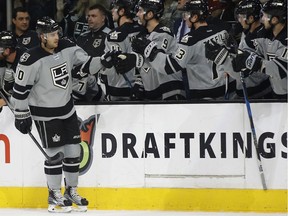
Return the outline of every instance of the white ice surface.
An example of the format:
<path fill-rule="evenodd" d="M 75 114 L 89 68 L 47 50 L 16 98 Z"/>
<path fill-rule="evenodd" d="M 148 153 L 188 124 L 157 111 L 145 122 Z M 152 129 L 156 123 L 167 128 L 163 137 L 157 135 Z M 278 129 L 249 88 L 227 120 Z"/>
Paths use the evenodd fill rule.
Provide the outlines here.
<path fill-rule="evenodd" d="M 36 216 L 53 216 L 51 215 L 60 216 L 65 216 L 69 215 L 74 216 L 84 216 L 88 215 L 99 216 L 287 216 L 287 213 L 240 213 L 214 212 L 186 212 L 164 211 L 113 211 L 93 210 L 89 210 L 84 213 L 75 212 L 67 213 L 50 213 L 45 209 L 12 209 L 0 208 L 0 216 Z"/>

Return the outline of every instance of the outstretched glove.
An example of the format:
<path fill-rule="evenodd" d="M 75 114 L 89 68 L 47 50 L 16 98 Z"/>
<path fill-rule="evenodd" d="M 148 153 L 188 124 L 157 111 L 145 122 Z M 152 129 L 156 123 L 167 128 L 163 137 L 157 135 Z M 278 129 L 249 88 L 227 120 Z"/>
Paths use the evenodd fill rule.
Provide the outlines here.
<path fill-rule="evenodd" d="M 213 40 L 209 41 L 208 40 L 205 44 L 205 54 L 206 58 L 212 61 L 217 65 L 221 65 L 225 61 L 227 57 L 229 52 L 228 51 L 224 45 L 221 45 L 217 43 Z"/>
<path fill-rule="evenodd" d="M 140 54 L 132 52 L 131 54 L 129 53 L 122 53 L 119 55 L 118 56 L 114 66 L 118 74 L 122 74 L 126 73 L 136 67 L 137 68 L 143 67 L 142 66 L 144 62 L 144 58 Z"/>
<path fill-rule="evenodd" d="M 29 110 L 25 110 L 21 111 L 20 110 L 16 110 L 14 111 L 15 119 L 15 126 L 21 133 L 26 134 L 30 132 L 32 127 L 32 120 L 31 115 Z"/>
<path fill-rule="evenodd" d="M 119 51 L 114 50 L 110 51 L 104 54 L 100 57 L 101 63 L 105 68 L 110 68 L 114 66 L 115 62 L 115 61 L 117 58 L 117 56 L 122 52 L 120 51 Z"/>
<path fill-rule="evenodd" d="M 236 55 L 236 56 L 232 61 L 232 66 L 234 71 L 237 72 L 245 71 L 247 69 L 251 71 L 252 74 L 252 72 L 260 70 L 260 69 L 262 65 L 262 60 L 258 55 L 254 53 L 250 53 L 247 51 L 240 52 L 240 53 Z"/>
<path fill-rule="evenodd" d="M 132 40 L 132 50 L 135 52 L 140 54 L 146 58 L 147 58 L 151 61 L 153 61 L 154 60 L 156 56 L 159 51 L 157 48 L 157 44 L 155 42 L 148 39 L 144 37 L 139 37 Z"/>

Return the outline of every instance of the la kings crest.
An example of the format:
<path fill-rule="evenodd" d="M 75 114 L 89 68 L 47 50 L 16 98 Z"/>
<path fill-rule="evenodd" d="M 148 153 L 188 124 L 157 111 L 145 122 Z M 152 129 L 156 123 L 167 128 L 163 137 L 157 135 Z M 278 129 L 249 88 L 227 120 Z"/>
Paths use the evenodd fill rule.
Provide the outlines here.
<path fill-rule="evenodd" d="M 54 67 L 50 69 L 51 71 L 53 81 L 54 85 L 63 89 L 66 89 L 68 85 L 69 81 L 69 74 L 67 70 L 67 67 L 66 62 L 58 66 Z"/>
<path fill-rule="evenodd" d="M 22 43 L 22 44 L 27 45 L 31 42 L 31 37 L 25 37 L 27 38 L 23 38 Z"/>
<path fill-rule="evenodd" d="M 93 43 L 93 47 L 96 48 L 100 46 L 102 41 L 102 39 L 95 39 Z"/>

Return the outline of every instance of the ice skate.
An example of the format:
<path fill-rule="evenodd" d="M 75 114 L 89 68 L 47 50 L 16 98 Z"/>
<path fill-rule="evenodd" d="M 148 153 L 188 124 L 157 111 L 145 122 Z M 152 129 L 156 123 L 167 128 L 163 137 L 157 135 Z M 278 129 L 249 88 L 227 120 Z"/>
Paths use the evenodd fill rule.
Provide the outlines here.
<path fill-rule="evenodd" d="M 72 202 L 64 197 L 61 193 L 60 188 L 58 191 L 57 189 L 55 190 L 49 189 L 48 204 L 48 212 L 61 212 L 68 213 L 72 211 Z"/>
<path fill-rule="evenodd" d="M 86 212 L 87 210 L 88 203 L 89 203 L 87 199 L 80 196 L 77 192 L 77 187 L 67 187 L 64 194 L 64 197 L 76 205 L 76 207 L 73 207 L 72 210 L 75 211 L 82 212 Z"/>

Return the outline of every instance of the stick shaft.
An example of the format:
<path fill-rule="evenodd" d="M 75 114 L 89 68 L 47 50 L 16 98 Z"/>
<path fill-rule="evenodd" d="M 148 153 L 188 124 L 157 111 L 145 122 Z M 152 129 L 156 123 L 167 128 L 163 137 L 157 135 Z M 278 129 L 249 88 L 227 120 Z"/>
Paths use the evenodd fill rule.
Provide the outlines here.
<path fill-rule="evenodd" d="M 258 143 L 257 139 L 256 132 L 252 115 L 252 113 L 249 100 L 248 99 L 246 84 L 244 78 L 243 72 L 240 72 L 241 76 L 240 77 L 243 89 L 244 98 L 246 106 L 247 112 L 249 119 L 251 130 L 253 138 L 253 141 L 257 156 L 257 160 L 258 166 L 259 171 L 262 184 L 264 190 L 267 190 L 267 185 L 265 179 L 263 167 L 261 159 L 261 155 L 260 155 Z"/>

